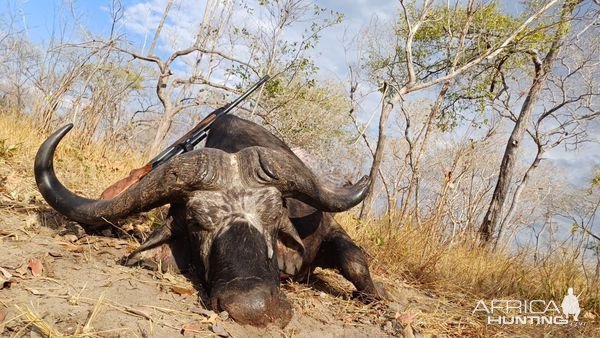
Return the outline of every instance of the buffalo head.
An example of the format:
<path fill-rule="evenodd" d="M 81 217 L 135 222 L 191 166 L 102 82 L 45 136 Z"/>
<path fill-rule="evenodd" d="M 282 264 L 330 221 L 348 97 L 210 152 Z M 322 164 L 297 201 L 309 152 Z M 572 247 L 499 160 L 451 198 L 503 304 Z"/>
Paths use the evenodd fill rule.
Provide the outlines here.
<path fill-rule="evenodd" d="M 227 310 L 234 319 L 240 322 L 261 325 L 273 322 L 286 325 L 291 316 L 291 308 L 279 291 L 279 272 L 281 265 L 274 254 L 277 237 L 286 234 L 287 240 L 302 255 L 303 245 L 290 221 L 284 202 L 286 198 L 298 199 L 319 210 L 337 212 L 349 209 L 360 202 L 367 192 L 369 180 L 366 176 L 354 185 L 339 187 L 319 178 L 289 151 L 252 146 L 230 154 L 218 149 L 204 148 L 179 155 L 151 172 L 137 184 L 111 200 L 88 199 L 77 195 L 61 184 L 54 173 L 53 158 L 56 147 L 73 126 L 67 124 L 50 136 L 39 149 L 35 161 L 35 178 L 41 194 L 54 209 L 72 220 L 89 225 L 104 224 L 167 204 L 171 205 L 170 222 L 185 229 L 187 245 L 191 248 L 187 253 L 208 288 L 212 307 L 217 310 Z M 298 270 L 302 262 L 301 257 L 289 270 Z"/>

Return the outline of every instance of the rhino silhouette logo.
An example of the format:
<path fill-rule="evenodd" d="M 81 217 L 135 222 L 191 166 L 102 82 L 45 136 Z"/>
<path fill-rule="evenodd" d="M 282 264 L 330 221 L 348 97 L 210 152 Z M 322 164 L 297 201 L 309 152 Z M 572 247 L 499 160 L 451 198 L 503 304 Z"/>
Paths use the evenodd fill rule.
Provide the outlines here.
<path fill-rule="evenodd" d="M 568 288 L 568 293 L 563 299 L 562 304 L 561 302 L 562 312 L 568 320 L 569 315 L 573 315 L 573 320 L 578 322 L 578 317 L 581 310 L 579 306 L 578 296 L 575 296 L 573 292 L 573 288 Z"/>

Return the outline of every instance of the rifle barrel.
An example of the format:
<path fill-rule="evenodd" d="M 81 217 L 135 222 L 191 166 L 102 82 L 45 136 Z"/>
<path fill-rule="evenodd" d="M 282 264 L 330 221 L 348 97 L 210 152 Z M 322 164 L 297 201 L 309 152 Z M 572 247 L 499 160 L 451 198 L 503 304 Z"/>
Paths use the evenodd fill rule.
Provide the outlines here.
<path fill-rule="evenodd" d="M 270 75 L 265 75 L 265 76 L 261 78 L 261 79 L 245 92 L 236 99 L 224 107 L 223 111 L 219 112 L 217 117 L 228 113 L 236 106 L 245 99 L 264 83 L 270 79 Z"/>
<path fill-rule="evenodd" d="M 270 79 L 270 75 L 266 75 L 233 101 L 224 106 L 213 111 L 209 115 L 199 122 L 197 126 L 173 144 L 165 149 L 149 162 L 152 166 L 152 168 L 155 168 L 164 162 L 177 155 L 184 153 L 189 148 L 193 147 L 203 140 L 207 135 L 207 131 L 217 118 L 228 113 L 251 94 L 264 83 Z M 210 116 L 214 114 L 214 118 Z"/>

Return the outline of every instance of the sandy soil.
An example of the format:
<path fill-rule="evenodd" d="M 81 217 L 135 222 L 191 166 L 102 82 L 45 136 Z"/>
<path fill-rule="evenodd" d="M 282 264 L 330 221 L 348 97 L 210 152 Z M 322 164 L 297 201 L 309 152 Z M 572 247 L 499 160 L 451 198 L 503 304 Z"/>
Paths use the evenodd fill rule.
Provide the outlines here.
<path fill-rule="evenodd" d="M 0 323 L 5 323 L 0 329 L 0 336 L 36 336 L 59 335 L 121 337 L 229 336 L 240 337 L 254 336 L 271 337 L 322 337 L 361 336 L 381 337 L 402 334 L 403 328 L 395 318 L 411 300 L 397 288 L 387 285 L 396 301 L 365 305 L 351 298 L 352 286 L 332 271 L 319 271 L 311 284 L 286 283 L 281 287 L 294 305 L 294 317 L 288 326 L 283 329 L 272 327 L 261 329 L 239 325 L 228 318 L 226 313 L 217 314 L 205 309 L 202 302 L 203 292 L 201 287 L 185 276 L 170 273 L 162 274 L 141 268 L 130 268 L 119 265 L 119 260 L 132 249 L 131 240 L 86 234 L 74 223 L 54 222 L 36 212 L 21 211 L 0 211 L 0 266 L 3 270 L 5 281 L 10 277 L 0 290 Z M 413 332 L 410 325 L 406 325 L 409 334 Z"/>
<path fill-rule="evenodd" d="M 80 226 L 63 218 L 49 208 L 33 191 L 33 183 L 25 172 L 15 176 L 4 176 L 16 180 L 12 187 L 28 187 L 19 194 L 12 194 L 0 184 L 0 337 L 43 337 L 47 336 L 94 337 L 327 337 L 407 337 L 600 337 L 600 328 L 596 322 L 585 322 L 580 325 L 511 327 L 486 325 L 483 320 L 472 315 L 473 295 L 452 293 L 440 294 L 425 286 L 411 285 L 397 276 L 391 276 L 382 270 L 372 271 L 376 282 L 383 284 L 389 295 L 388 300 L 365 305 L 352 297 L 353 286 L 334 271 L 317 270 L 309 284 L 283 283 L 282 289 L 293 305 L 294 315 L 289 325 L 282 329 L 277 327 L 257 328 L 236 324 L 224 313 L 216 314 L 204 307 L 206 297 L 200 285 L 184 275 L 156 272 L 141 268 L 123 267 L 119 262 L 137 245 L 135 240 L 117 228 L 97 234 L 86 233 Z"/>

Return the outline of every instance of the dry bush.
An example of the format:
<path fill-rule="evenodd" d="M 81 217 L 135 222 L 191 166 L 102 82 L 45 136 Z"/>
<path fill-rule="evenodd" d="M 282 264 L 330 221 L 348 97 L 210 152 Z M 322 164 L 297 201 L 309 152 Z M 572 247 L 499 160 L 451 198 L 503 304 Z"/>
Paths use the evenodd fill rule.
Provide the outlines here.
<path fill-rule="evenodd" d="M 76 127 L 63 139 L 56 152 L 55 165 L 58 176 L 66 186 L 90 197 L 96 197 L 108 186 L 118 179 L 127 175 L 129 170 L 135 167 L 139 167 L 143 163 L 140 156 L 134 152 L 120 151 L 114 151 L 112 145 L 105 142 L 100 142 L 85 146 L 79 142 L 81 131 Z M 27 176 L 27 188 L 36 191 L 33 178 L 33 162 L 38 148 L 47 136 L 41 132 L 38 123 L 26 117 L 13 115 L 9 112 L 1 111 L 0 116 L 0 139 L 3 145 L 0 152 L 10 150 L 12 156 L 2 156 L 0 160 L 9 162 L 12 168 Z"/>
<path fill-rule="evenodd" d="M 21 115 L 15 115 L 10 112 L 0 111 L 0 209 L 32 213 L 39 213 L 40 221 L 50 227 L 64 223 L 64 218 L 46 205 L 36 186 L 33 171 L 34 160 L 37 150 L 47 136 L 42 130 L 40 122 Z M 87 145 L 80 143 L 81 131 L 74 128 L 63 140 L 57 149 L 54 164 L 57 175 L 64 185 L 78 194 L 96 199 L 104 189 L 123 177 L 127 176 L 130 170 L 143 164 L 142 155 L 132 151 L 116 150 L 116 146 L 108 142 L 98 142 Z M 138 218 L 131 218 L 121 223 L 121 230 L 112 232 L 119 235 L 127 234 L 127 237 L 143 239 L 147 235 L 147 231 L 156 224 L 160 224 L 164 217 L 163 209 L 159 208 Z"/>
<path fill-rule="evenodd" d="M 582 308 L 596 314 L 600 313 L 600 291 L 598 285 L 586 277 L 586 273 L 576 255 L 566 249 L 547 252 L 544 258 L 534 263 L 532 249 L 515 252 L 497 250 L 481 247 L 475 240 L 465 239 L 449 242 L 441 239 L 444 235 L 437 232 L 429 223 L 417 227 L 411 224 L 397 225 L 390 231 L 386 220 L 373 219 L 359 222 L 349 214 L 341 214 L 337 218 L 349 232 L 367 251 L 371 257 L 372 270 L 379 274 L 393 278 L 402 277 L 410 283 L 419 284 L 424 288 L 433 290 L 450 298 L 467 296 L 465 300 L 472 308 L 478 299 L 548 299 L 561 300 L 568 287 L 573 287 L 577 293 L 581 292 L 580 301 Z"/>

